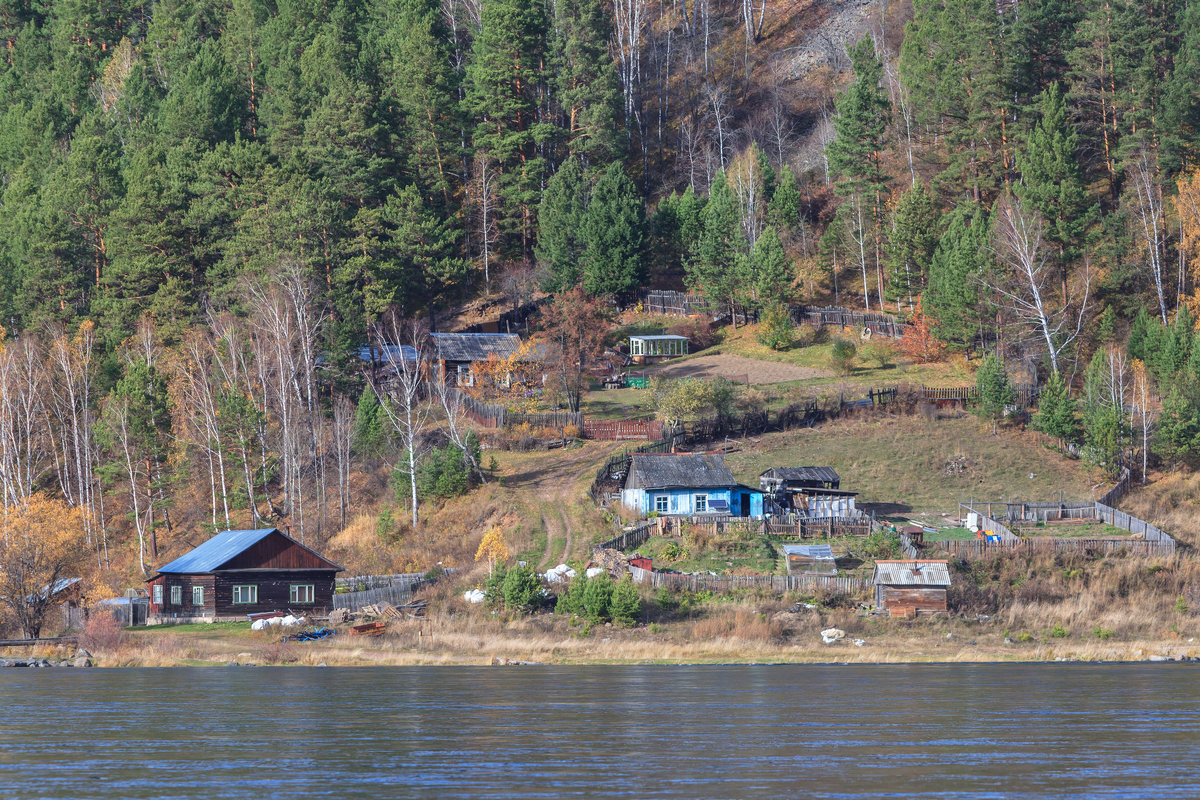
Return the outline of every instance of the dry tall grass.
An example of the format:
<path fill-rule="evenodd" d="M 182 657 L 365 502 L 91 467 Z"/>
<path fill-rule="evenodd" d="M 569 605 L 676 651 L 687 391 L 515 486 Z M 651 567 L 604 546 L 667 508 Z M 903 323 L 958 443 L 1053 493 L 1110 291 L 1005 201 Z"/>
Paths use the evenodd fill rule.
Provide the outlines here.
<path fill-rule="evenodd" d="M 1145 486 L 1137 486 L 1118 503 L 1120 509 L 1154 524 L 1181 542 L 1192 547 L 1200 547 L 1200 473 L 1181 472 L 1153 477 L 1154 481 Z"/>

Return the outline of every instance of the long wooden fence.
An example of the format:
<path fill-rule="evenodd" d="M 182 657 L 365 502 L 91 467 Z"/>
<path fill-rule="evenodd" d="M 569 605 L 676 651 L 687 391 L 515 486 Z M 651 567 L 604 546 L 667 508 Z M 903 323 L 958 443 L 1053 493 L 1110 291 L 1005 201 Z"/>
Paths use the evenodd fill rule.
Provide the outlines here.
<path fill-rule="evenodd" d="M 667 588 L 696 592 L 704 591 L 727 592 L 739 590 L 768 591 L 780 593 L 792 591 L 811 591 L 824 590 L 853 595 L 870 592 L 873 583 L 867 578 L 844 576 L 786 575 L 716 575 L 671 573 L 657 572 L 631 566 L 630 570 L 635 583 L 653 588 Z"/>
<path fill-rule="evenodd" d="M 936 546 L 953 558 L 976 560 L 1002 555 L 1025 555 L 1071 553 L 1081 553 L 1089 555 L 1125 554 L 1148 557 L 1169 557 L 1175 553 L 1175 544 L 1125 538 L 1080 538 L 1033 537 L 1014 541 L 990 542 L 978 540 L 954 540 L 937 542 Z"/>

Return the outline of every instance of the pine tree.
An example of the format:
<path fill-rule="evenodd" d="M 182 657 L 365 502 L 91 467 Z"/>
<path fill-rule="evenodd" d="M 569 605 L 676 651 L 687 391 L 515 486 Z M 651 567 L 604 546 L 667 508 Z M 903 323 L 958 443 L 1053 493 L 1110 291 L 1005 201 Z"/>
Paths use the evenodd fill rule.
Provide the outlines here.
<path fill-rule="evenodd" d="M 1012 165 L 1006 118 L 1013 102 L 1003 26 L 1012 15 L 997 14 L 994 0 L 914 0 L 914 17 L 907 27 L 899 61 L 900 78 L 909 90 L 914 126 L 922 126 L 943 144 L 948 165 L 938 176 L 934 188 L 953 198 L 967 191 L 976 204 L 988 201 Z"/>
<path fill-rule="evenodd" d="M 1040 117 L 1030 134 L 1025 151 L 1018 153 L 1017 166 L 1021 174 L 1021 181 L 1014 189 L 1018 197 L 1038 212 L 1046 224 L 1046 238 L 1055 249 L 1064 290 L 1070 264 L 1079 257 L 1079 246 L 1088 227 L 1098 218 L 1099 208 L 1088 196 L 1079 167 L 1077 136 L 1068 118 L 1065 97 L 1058 83 L 1053 83 L 1041 96 L 1039 102 Z"/>
<path fill-rule="evenodd" d="M 643 283 L 642 245 L 645 227 L 645 212 L 640 196 L 621 163 L 614 161 L 595 185 L 582 221 L 581 232 L 585 244 L 582 261 L 582 284 L 584 291 L 593 296 L 610 295 L 629 295 Z"/>
<path fill-rule="evenodd" d="M 538 110 L 547 87 L 548 42 L 549 22 L 546 5 L 538 0 L 494 0 L 483 5 L 479 32 L 473 42 L 471 59 L 467 71 L 466 109 L 475 117 L 474 144 L 477 151 L 487 152 L 499 166 L 499 195 L 501 200 L 500 233 L 509 239 L 509 250 L 527 256 L 532 252 L 534 218 L 546 165 L 540 143 L 556 138 L 558 131 L 548 122 L 540 121 Z"/>
<path fill-rule="evenodd" d="M 555 7 L 556 46 L 559 69 L 556 79 L 558 98 L 566 118 L 566 143 L 571 156 L 579 159 L 585 170 L 601 171 L 618 156 L 620 147 L 617 137 L 620 95 L 614 61 L 607 47 L 612 34 L 608 16 L 597 0 L 561 0 Z"/>
<path fill-rule="evenodd" d="M 549 181 L 538 210 L 538 240 L 534 250 L 539 268 L 545 272 L 543 286 L 546 291 L 557 292 L 576 287 L 581 279 L 581 262 L 584 246 L 582 226 L 587 201 L 582 169 L 577 159 L 571 158 L 562 164 Z"/>
<path fill-rule="evenodd" d="M 980 208 L 966 204 L 952 211 L 947 228 L 938 243 L 930 263 L 928 288 L 924 295 L 927 312 L 934 321 L 934 330 L 939 339 L 953 349 L 962 350 L 974 340 L 978 316 L 978 276 L 986 269 L 990 226 L 989 216 Z"/>
<path fill-rule="evenodd" d="M 976 405 L 977 413 L 993 422 L 993 435 L 997 434 L 997 422 L 1005 416 L 1006 407 L 1014 402 L 1014 393 L 1007 376 L 1003 363 L 995 353 L 990 353 L 985 356 L 976 373 L 976 384 L 978 391 L 978 399 Z"/>
<path fill-rule="evenodd" d="M 770 201 L 768 205 L 768 216 L 769 220 L 785 238 L 797 225 L 800 221 L 801 213 L 801 197 L 794 173 L 791 168 L 785 165 L 781 170 L 776 186 L 770 197 Z"/>
<path fill-rule="evenodd" d="M 835 187 L 839 194 L 856 197 L 871 208 L 873 251 L 879 305 L 884 303 L 884 294 L 881 258 L 881 236 L 884 196 L 888 177 L 883 167 L 886 132 L 890 115 L 890 103 L 881 86 L 882 66 L 875 54 L 874 45 L 870 37 L 864 37 L 852 49 L 850 54 L 855 77 L 853 83 L 835 101 L 837 113 L 833 120 L 835 138 L 825 149 L 831 173 L 836 177 Z M 869 309 L 868 291 L 864 285 L 864 298 Z"/>
<path fill-rule="evenodd" d="M 793 277 L 792 266 L 774 226 L 768 225 L 759 236 L 752 249 L 750 255 L 755 302 L 759 305 L 786 302 L 789 295 Z"/>
<path fill-rule="evenodd" d="M 1070 397 L 1068 389 L 1059 373 L 1052 373 L 1049 379 L 1038 396 L 1038 409 L 1033 419 L 1033 427 L 1040 432 L 1058 439 L 1060 443 L 1074 440 L 1078 434 L 1079 424 L 1075 401 Z"/>
<path fill-rule="evenodd" d="M 915 186 L 901 194 L 894 207 L 890 232 L 886 248 L 890 271 L 888 299 L 896 302 L 898 310 L 903 301 L 912 307 L 914 297 L 924 290 L 931 261 L 939 240 L 937 216 L 932 197 L 919 180 Z"/>
<path fill-rule="evenodd" d="M 1163 401 L 1153 446 L 1155 453 L 1170 461 L 1173 469 L 1177 468 L 1181 461 L 1195 454 L 1200 448 L 1200 413 L 1194 403 L 1188 399 L 1178 386 L 1174 386 Z"/>
<path fill-rule="evenodd" d="M 745 282 L 746 255 L 748 248 L 741 226 L 737 202 L 723 172 L 719 172 L 711 185 L 708 201 L 704 208 L 702 228 L 696 241 L 695 251 L 687 271 L 689 283 L 704 293 L 714 302 L 732 307 Z"/>
<path fill-rule="evenodd" d="M 443 209 L 452 207 L 451 197 L 460 180 L 452 177 L 460 172 L 458 139 L 461 122 L 458 111 L 459 78 L 451 67 L 452 57 L 448 44 L 450 36 L 444 21 L 441 4 L 433 0 L 390 0 L 385 5 L 387 17 L 382 35 L 384 100 L 395 108 L 398 117 L 393 128 L 402 139 L 401 146 L 406 155 L 407 170 L 427 198 L 438 198 Z"/>

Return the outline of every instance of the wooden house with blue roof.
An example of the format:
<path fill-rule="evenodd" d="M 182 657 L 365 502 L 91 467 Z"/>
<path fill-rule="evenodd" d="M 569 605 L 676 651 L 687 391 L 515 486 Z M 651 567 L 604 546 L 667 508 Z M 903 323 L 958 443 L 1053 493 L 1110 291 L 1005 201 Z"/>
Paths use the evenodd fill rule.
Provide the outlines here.
<path fill-rule="evenodd" d="M 684 454 L 633 454 L 622 487 L 621 495 L 623 504 L 644 514 L 675 515 L 691 516 L 708 514 L 759 519 L 763 517 L 763 492 L 738 483 L 727 466 L 723 455 L 708 453 Z"/>
<path fill-rule="evenodd" d="M 182 556 L 157 569 L 149 582 L 150 616 L 162 619 L 206 619 L 244 618 L 246 614 L 292 610 L 313 614 L 327 613 L 332 604 L 336 573 L 344 569 L 279 530 L 272 528 L 228 531 L 218 534 Z"/>

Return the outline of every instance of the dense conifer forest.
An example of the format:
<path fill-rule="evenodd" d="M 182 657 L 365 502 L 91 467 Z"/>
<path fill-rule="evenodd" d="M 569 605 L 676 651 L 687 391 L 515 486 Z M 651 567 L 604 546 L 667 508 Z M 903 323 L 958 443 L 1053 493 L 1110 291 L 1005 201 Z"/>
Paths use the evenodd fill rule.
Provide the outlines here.
<path fill-rule="evenodd" d="M 1049 390 L 1038 424 L 1061 440 L 1078 440 L 1104 464 L 1138 442 L 1173 465 L 1200 453 L 1200 347 L 1193 344 L 1200 303 L 1200 5 L 1169 0 L 874 0 L 864 3 L 703 0 L 276 0 L 1 0 L 0 14 L 0 312 L 6 339 L 0 361 L 0 475 L 6 504 L 45 489 L 86 510 L 88 546 L 103 554 L 113 503 L 149 561 L 158 529 L 170 526 L 171 490 L 186 473 L 211 486 L 211 525 L 287 518 L 324 534 L 345 521 L 352 439 L 378 423 L 351 356 L 389 315 L 415 321 L 481 296 L 527 297 L 536 290 L 631 302 L 645 286 L 698 290 L 724 306 L 759 308 L 794 302 L 832 303 L 916 319 L 952 353 L 993 354 Z"/>

